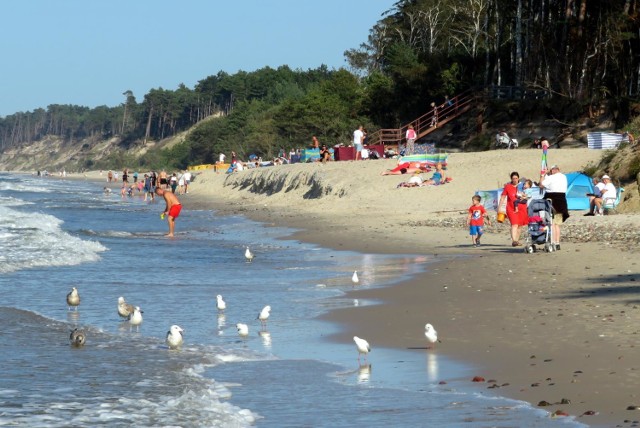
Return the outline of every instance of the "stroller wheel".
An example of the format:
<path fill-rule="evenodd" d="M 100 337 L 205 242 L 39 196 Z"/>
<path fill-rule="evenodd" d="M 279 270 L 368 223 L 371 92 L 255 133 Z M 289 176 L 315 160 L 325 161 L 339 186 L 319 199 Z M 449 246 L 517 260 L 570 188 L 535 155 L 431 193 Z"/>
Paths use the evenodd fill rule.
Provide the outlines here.
<path fill-rule="evenodd" d="M 554 246 L 548 243 L 546 244 L 545 245 L 545 251 L 550 253 L 554 251 Z"/>
<path fill-rule="evenodd" d="M 524 249 L 525 252 L 530 254 L 534 252 L 535 251 L 533 246 L 529 245 L 530 246 L 526 246 Z"/>

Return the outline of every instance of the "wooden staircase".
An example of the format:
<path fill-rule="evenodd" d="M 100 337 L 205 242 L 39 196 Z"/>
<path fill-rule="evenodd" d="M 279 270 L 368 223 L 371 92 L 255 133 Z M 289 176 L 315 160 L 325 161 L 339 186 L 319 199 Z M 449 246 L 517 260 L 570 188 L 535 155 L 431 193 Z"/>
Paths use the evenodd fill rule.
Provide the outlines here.
<path fill-rule="evenodd" d="M 369 144 L 398 144 L 403 142 L 409 125 L 413 125 L 417 135 L 417 140 L 427 135 L 471 109 L 475 102 L 476 98 L 473 91 L 470 89 L 454 97 L 449 102 L 430 110 L 429 112 L 410 122 L 397 129 L 381 129 L 369 136 Z"/>

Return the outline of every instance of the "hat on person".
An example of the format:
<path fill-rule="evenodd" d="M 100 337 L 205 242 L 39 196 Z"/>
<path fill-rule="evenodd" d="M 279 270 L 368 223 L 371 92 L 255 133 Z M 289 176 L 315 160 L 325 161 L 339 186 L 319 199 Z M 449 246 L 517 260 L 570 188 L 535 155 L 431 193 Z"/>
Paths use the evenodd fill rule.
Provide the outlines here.
<path fill-rule="evenodd" d="M 553 170 L 554 169 L 558 169 L 559 171 L 559 167 L 556 165 L 554 165 L 549 169 Z"/>
<path fill-rule="evenodd" d="M 601 178 L 604 180 L 605 179 L 609 179 L 611 178 L 607 175 L 605 175 Z"/>

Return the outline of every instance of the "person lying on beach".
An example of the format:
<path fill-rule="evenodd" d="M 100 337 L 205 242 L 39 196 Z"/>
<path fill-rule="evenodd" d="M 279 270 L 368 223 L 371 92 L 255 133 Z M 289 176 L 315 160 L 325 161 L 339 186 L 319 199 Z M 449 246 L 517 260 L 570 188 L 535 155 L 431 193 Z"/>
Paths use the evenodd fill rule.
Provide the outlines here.
<path fill-rule="evenodd" d="M 429 172 L 430 170 L 429 168 L 418 162 L 411 164 L 413 163 L 407 162 L 398 164 L 394 169 L 383 171 L 380 175 L 393 175 L 412 174 L 417 171 L 421 173 L 424 172 Z"/>
<path fill-rule="evenodd" d="M 409 180 L 408 182 L 403 182 L 399 183 L 397 187 L 419 187 L 423 185 L 423 180 L 421 176 L 420 175 L 421 171 L 414 171 L 413 175 L 412 176 Z"/>

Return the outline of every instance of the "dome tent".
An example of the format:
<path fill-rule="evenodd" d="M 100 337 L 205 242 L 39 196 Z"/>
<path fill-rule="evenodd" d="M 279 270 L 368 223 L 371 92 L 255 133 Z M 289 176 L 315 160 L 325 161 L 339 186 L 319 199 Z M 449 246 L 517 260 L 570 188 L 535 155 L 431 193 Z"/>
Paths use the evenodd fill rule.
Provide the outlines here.
<path fill-rule="evenodd" d="M 594 188 L 592 178 L 581 172 L 571 172 L 566 174 L 568 186 L 566 195 L 568 207 L 569 210 L 589 210 L 589 197 L 585 195 L 588 193 L 593 193 Z"/>

